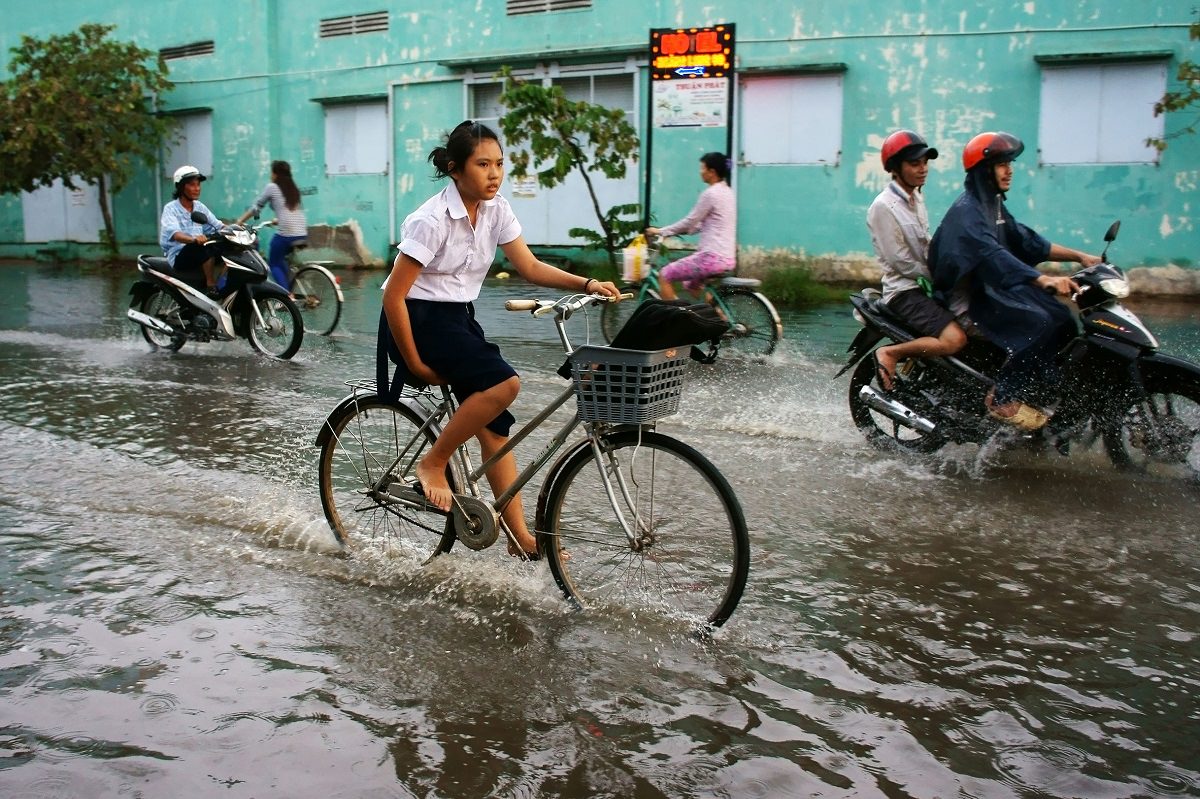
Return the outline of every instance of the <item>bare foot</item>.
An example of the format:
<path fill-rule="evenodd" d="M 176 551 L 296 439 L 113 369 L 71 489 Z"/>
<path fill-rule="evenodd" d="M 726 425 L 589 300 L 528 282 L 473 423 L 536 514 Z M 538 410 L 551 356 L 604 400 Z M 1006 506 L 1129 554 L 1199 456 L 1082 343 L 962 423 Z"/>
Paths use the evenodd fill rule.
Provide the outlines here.
<path fill-rule="evenodd" d="M 424 458 L 417 466 L 415 470 L 416 479 L 420 482 L 424 496 L 429 502 L 443 511 L 450 512 L 453 496 L 446 479 L 444 465 L 440 467 L 427 464 Z"/>
<path fill-rule="evenodd" d="M 874 354 L 877 367 L 877 376 L 884 391 L 891 391 L 893 387 L 893 378 L 895 374 L 897 365 L 897 360 L 887 351 L 891 348 L 883 347 L 876 350 Z"/>
<path fill-rule="evenodd" d="M 523 535 L 517 535 L 519 547 L 515 546 L 511 540 L 508 541 L 508 554 L 515 557 L 523 556 L 528 559 L 538 557 L 538 550 L 536 541 L 532 535 L 526 533 Z"/>

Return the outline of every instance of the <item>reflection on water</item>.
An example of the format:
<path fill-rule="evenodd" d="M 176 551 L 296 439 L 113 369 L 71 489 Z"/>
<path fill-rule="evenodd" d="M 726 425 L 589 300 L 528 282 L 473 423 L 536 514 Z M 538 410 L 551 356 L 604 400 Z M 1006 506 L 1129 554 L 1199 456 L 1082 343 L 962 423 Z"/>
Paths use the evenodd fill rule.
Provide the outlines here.
<path fill-rule="evenodd" d="M 388 552 L 335 558 L 316 495 L 314 434 L 349 378 L 371 375 L 380 273 L 341 273 L 348 300 L 343 330 L 329 340 L 310 337 L 291 364 L 262 360 L 241 341 L 152 354 L 123 317 L 130 275 L 35 267 L 0 267 L 0 585 L 0 796 L 824 796 L 1199 796 L 1200 564 L 1192 489 L 1118 474 L 1097 450 L 1059 456 L 1003 452 L 981 470 L 969 448 L 923 462 L 886 457 L 867 449 L 847 417 L 846 378 L 832 380 L 855 327 L 840 306 L 787 315 L 784 350 L 766 363 L 731 360 L 693 374 L 679 413 L 660 426 L 709 454 L 735 486 L 750 521 L 754 558 L 747 596 L 715 642 L 701 645 L 667 619 L 570 613 L 544 566 L 516 563 L 498 551 L 457 552 L 426 567 Z M 525 418 L 561 386 L 551 324 L 500 310 L 502 298 L 533 293 L 513 281 L 487 286 L 478 315 L 523 374 L 517 414 Z M 1171 354 L 1200 358 L 1193 314 L 1137 305 Z"/>

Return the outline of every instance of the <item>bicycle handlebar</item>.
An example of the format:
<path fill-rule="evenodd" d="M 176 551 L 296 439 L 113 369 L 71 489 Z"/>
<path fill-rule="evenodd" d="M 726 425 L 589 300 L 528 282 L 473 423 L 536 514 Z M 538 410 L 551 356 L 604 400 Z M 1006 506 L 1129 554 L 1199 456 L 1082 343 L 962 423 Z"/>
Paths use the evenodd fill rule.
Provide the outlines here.
<path fill-rule="evenodd" d="M 612 298 L 606 295 L 598 294 L 581 294 L 567 295 L 556 300 L 524 299 L 506 300 L 504 308 L 510 311 L 531 311 L 533 316 L 541 316 L 552 312 L 562 318 L 569 317 L 571 313 L 591 305 L 606 302 L 611 302 L 633 298 L 633 293 L 626 293 L 617 298 Z"/>

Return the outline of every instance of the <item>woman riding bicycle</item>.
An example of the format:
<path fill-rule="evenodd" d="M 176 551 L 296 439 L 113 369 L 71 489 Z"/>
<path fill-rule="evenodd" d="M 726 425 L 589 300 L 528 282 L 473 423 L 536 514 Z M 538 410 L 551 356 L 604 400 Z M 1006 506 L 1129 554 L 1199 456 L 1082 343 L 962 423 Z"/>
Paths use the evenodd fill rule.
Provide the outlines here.
<path fill-rule="evenodd" d="M 394 267 L 385 283 L 379 341 L 397 367 L 392 389 L 399 392 L 401 385 L 450 384 L 460 405 L 415 471 L 427 501 L 448 512 L 453 498 L 445 473 L 449 460 L 460 445 L 476 436 L 485 461 L 504 446 L 514 419 L 507 410 L 518 394 L 520 379 L 476 321 L 473 306 L 498 246 L 524 279 L 541 286 L 618 296 L 616 285 L 569 273 L 536 259 L 521 235 L 521 228 L 507 200 L 498 194 L 504 175 L 503 152 L 495 132 L 478 122 L 464 121 L 428 156 L 438 178 L 451 177 L 451 183 L 405 219 Z M 502 511 L 502 516 L 526 556 L 536 553 L 536 542 L 525 521 L 518 495 Z M 515 459 L 510 452 L 488 471 L 487 477 L 494 493 L 499 496 L 516 478 Z M 388 394 L 388 387 L 380 383 L 379 392 Z"/>
<path fill-rule="evenodd" d="M 680 280 L 689 291 L 696 292 L 709 277 L 732 271 L 736 266 L 736 198 L 728 182 L 731 164 L 725 153 L 709 152 L 700 158 L 700 177 L 708 186 L 701 194 L 693 209 L 685 218 L 662 228 L 648 227 L 645 231 L 647 235 L 658 235 L 664 237 L 685 233 L 700 232 L 699 246 L 696 252 L 664 267 L 661 273 L 662 280 L 660 292 L 663 299 L 675 299 L 677 295 L 671 282 Z"/>
<path fill-rule="evenodd" d="M 298 242 L 307 239 L 307 224 L 299 190 L 292 176 L 290 164 L 282 159 L 271 163 L 271 180 L 253 204 L 236 220 L 239 225 L 252 216 L 257 217 L 264 206 L 269 203 L 278 221 L 277 233 L 271 239 L 268 252 L 268 261 L 272 278 L 281 286 L 290 292 L 292 288 L 286 257 Z"/>

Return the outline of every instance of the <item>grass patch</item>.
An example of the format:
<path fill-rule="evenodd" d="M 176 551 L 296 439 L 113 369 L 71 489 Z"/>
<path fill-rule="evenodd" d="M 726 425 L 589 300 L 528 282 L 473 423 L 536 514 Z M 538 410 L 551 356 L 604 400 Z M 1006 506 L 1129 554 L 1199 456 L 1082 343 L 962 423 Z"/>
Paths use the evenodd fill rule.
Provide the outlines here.
<path fill-rule="evenodd" d="M 772 269 L 762 277 L 762 291 L 774 304 L 796 307 L 814 306 L 844 300 L 846 293 L 844 289 L 821 282 L 815 279 L 809 269 L 803 266 L 785 266 Z"/>

